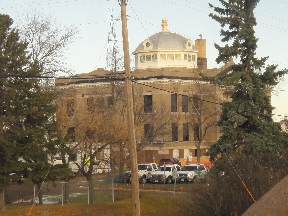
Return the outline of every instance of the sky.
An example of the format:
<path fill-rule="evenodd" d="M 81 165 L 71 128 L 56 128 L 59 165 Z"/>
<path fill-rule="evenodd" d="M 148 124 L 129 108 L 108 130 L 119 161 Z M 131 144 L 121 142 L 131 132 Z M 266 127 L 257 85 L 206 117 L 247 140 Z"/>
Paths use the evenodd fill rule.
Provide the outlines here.
<path fill-rule="evenodd" d="M 20 23 L 23 16 L 28 14 L 41 13 L 45 16 L 50 17 L 63 27 L 69 27 L 74 26 L 79 32 L 74 42 L 67 47 L 67 51 L 65 52 L 66 62 L 69 66 L 76 74 L 87 73 L 99 68 L 105 68 L 108 43 L 108 36 L 110 19 L 111 13 L 115 19 L 115 24 L 117 44 L 122 52 L 121 12 L 118 0 L 1 0 L 0 11 L 1 14 L 7 14 L 13 19 L 15 24 Z M 176 33 L 193 40 L 197 39 L 201 33 L 204 40 L 206 38 L 208 68 L 215 68 L 220 66 L 214 61 L 217 57 L 218 53 L 213 44 L 216 43 L 222 45 L 220 34 L 220 25 L 208 16 L 213 10 L 207 5 L 210 3 L 216 6 L 220 6 L 219 0 L 147 0 L 143 1 L 135 0 L 128 0 L 127 9 L 129 50 L 131 61 L 134 58 L 132 53 L 140 43 L 148 37 L 161 31 L 161 21 L 164 17 L 168 19 L 168 29 L 172 32 Z M 258 58 L 269 56 L 267 64 L 278 64 L 278 70 L 288 68 L 287 52 L 288 48 L 288 19 L 287 15 L 288 7 L 288 2 L 283 0 L 260 0 L 255 11 L 255 15 L 257 22 L 255 29 L 255 34 L 258 39 L 256 54 Z M 272 104 L 275 108 L 274 113 L 274 121 L 281 121 L 288 113 L 288 103 L 286 103 L 288 96 L 288 74 L 283 79 L 272 92 Z"/>

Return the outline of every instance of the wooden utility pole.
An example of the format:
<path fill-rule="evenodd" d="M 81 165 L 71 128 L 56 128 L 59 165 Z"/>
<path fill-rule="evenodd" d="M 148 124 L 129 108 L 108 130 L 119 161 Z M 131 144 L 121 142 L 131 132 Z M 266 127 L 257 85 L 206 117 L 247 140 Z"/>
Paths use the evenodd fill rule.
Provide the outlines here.
<path fill-rule="evenodd" d="M 130 58 L 129 53 L 128 32 L 127 28 L 126 5 L 126 0 L 121 0 L 121 11 L 122 29 L 123 45 L 124 57 L 125 79 L 126 92 L 127 102 L 127 113 L 128 119 L 129 135 L 129 139 L 130 145 L 129 152 L 131 171 L 132 196 L 132 202 L 133 216 L 140 216 L 140 211 L 139 190 L 139 186 L 138 171 L 137 160 L 136 141 L 135 137 L 134 116 L 133 104 L 132 89 L 132 83 L 130 71 Z"/>

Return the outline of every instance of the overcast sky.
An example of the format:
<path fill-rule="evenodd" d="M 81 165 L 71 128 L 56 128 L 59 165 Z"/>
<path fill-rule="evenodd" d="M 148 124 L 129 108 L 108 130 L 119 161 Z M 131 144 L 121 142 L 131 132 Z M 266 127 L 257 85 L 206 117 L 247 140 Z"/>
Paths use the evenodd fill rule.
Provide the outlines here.
<path fill-rule="evenodd" d="M 113 8 L 113 16 L 120 19 L 120 7 L 117 0 L 5 0 L 1 0 L 0 13 L 8 14 L 14 21 L 16 25 L 23 15 L 32 14 L 36 11 L 55 19 L 59 25 L 66 26 L 75 26 L 79 31 L 76 41 L 70 45 L 66 55 L 68 64 L 77 74 L 90 72 L 97 68 L 105 68 L 106 64 L 107 42 L 109 27 L 109 19 L 111 12 L 111 8 Z M 129 49 L 131 54 L 141 42 L 148 37 L 156 33 L 161 31 L 161 19 L 165 16 L 168 20 L 168 29 L 172 32 L 182 35 L 193 40 L 197 39 L 201 33 L 207 42 L 207 48 L 208 68 L 220 67 L 215 62 L 218 52 L 213 46 L 214 42 L 220 44 L 221 38 L 219 34 L 220 28 L 219 24 L 207 15 L 214 11 L 209 7 L 208 2 L 218 6 L 220 1 L 214 0 L 147 0 L 143 1 L 135 0 L 129 0 L 127 5 L 128 25 Z M 258 48 L 256 53 L 257 57 L 262 57 L 269 56 L 268 64 L 279 64 L 279 69 L 288 68 L 287 54 L 288 46 L 288 20 L 287 16 L 288 6 L 288 2 L 283 0 L 260 0 L 255 12 L 258 25 L 255 27 L 256 35 L 259 39 L 258 44 Z M 282 120 L 288 113 L 288 104 L 286 101 L 288 97 L 288 92 L 287 78 L 277 87 L 277 91 L 273 92 L 272 99 L 272 104 L 275 108 L 275 116 L 279 115 L 275 120 Z M 118 45 L 122 52 L 122 43 L 121 22 L 119 19 L 115 24 Z"/>

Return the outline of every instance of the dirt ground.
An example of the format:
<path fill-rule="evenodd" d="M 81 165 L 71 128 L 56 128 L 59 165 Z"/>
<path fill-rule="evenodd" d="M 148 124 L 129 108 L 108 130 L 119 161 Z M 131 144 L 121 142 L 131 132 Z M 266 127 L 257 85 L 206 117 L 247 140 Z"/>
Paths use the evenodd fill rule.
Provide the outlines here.
<path fill-rule="evenodd" d="M 262 197 L 251 206 L 242 216 L 284 216 L 288 215 L 288 176 L 287 176 L 283 179 Z"/>

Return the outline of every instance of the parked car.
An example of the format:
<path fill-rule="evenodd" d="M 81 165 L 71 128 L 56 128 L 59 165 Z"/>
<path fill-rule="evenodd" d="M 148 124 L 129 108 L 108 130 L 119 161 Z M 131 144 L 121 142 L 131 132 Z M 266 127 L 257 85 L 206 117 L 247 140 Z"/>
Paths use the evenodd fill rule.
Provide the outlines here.
<path fill-rule="evenodd" d="M 165 165 L 163 164 L 170 165 L 176 164 L 180 166 L 181 165 L 180 161 L 177 160 L 179 159 L 173 158 L 163 158 L 165 159 L 160 159 L 159 163 L 159 167 Z"/>
<path fill-rule="evenodd" d="M 149 182 L 149 176 L 150 176 L 152 172 L 156 171 L 155 170 L 152 163 L 141 163 L 143 164 L 138 164 L 138 171 L 139 183 L 145 184 L 148 180 Z M 127 183 L 131 183 L 131 171 L 127 171 L 125 175 L 125 182 Z"/>
<path fill-rule="evenodd" d="M 176 173 L 181 170 L 181 168 L 178 164 L 168 165 L 165 164 L 165 165 L 159 167 L 155 172 L 151 173 L 151 174 L 148 178 L 149 182 L 156 183 L 167 183 L 169 184 L 175 181 L 173 180 L 175 179 L 173 175 L 176 170 Z"/>
<path fill-rule="evenodd" d="M 181 171 L 178 172 L 178 181 L 181 182 L 192 182 L 196 180 L 203 180 L 208 171 L 204 164 L 188 164 L 183 167 Z"/>

